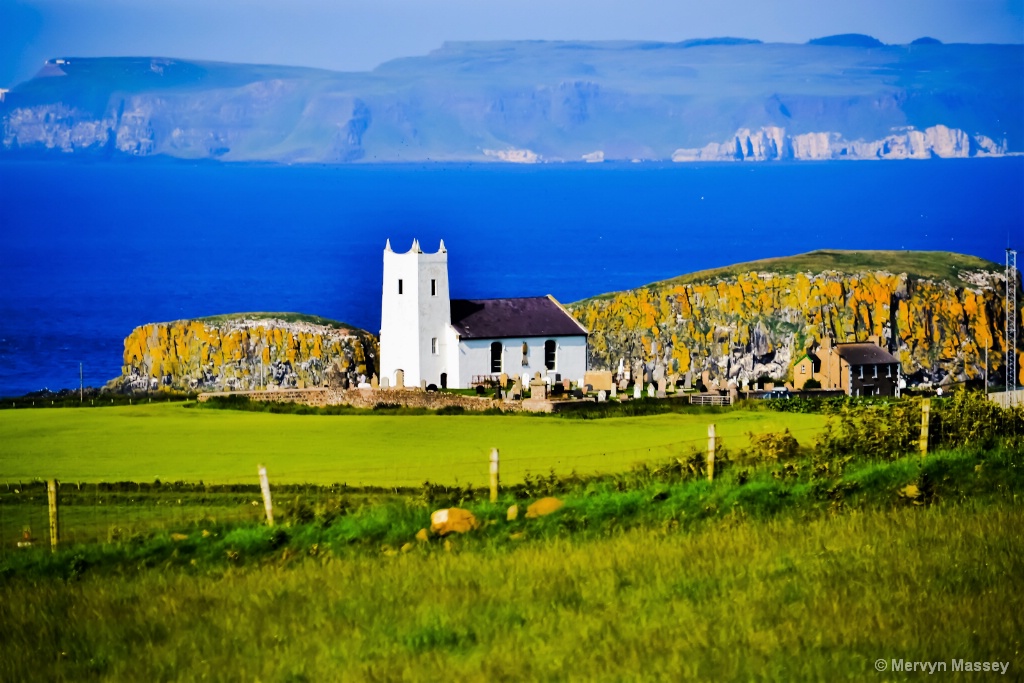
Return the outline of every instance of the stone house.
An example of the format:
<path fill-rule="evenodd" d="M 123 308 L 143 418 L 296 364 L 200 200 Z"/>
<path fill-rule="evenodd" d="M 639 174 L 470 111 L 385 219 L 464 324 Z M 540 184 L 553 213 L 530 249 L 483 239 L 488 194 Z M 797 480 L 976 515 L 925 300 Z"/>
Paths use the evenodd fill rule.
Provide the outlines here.
<path fill-rule="evenodd" d="M 882 346 L 878 337 L 872 335 L 867 342 L 860 342 L 833 344 L 831 338 L 825 338 L 815 351 L 809 352 L 794 364 L 794 388 L 799 391 L 809 379 L 817 379 L 822 389 L 841 390 L 851 396 L 898 396 L 902 377 L 900 362 Z"/>
<path fill-rule="evenodd" d="M 450 299 L 446 249 L 442 240 L 436 253 L 424 253 L 416 239 L 407 253 L 394 253 L 388 240 L 384 250 L 382 305 L 380 340 L 380 378 L 388 378 L 390 386 L 397 386 L 400 370 L 403 384 L 417 386 L 423 382 L 442 388 L 467 388 L 477 382 L 495 379 L 500 375 L 533 377 L 536 372 L 553 381 L 582 379 L 587 369 L 587 331 L 551 296 L 493 299 Z"/>

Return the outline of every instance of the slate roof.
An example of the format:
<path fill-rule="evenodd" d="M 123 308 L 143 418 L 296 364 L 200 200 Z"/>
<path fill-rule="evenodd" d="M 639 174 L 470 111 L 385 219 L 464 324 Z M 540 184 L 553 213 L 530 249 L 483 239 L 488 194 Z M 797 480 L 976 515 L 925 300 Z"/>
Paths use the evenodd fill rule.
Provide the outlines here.
<path fill-rule="evenodd" d="M 550 296 L 473 300 L 450 300 L 451 324 L 462 339 L 568 336 L 586 335 L 587 331 Z"/>
<path fill-rule="evenodd" d="M 835 352 L 852 366 L 872 364 L 886 364 L 899 363 L 899 361 L 886 350 L 870 342 L 846 343 L 839 344 L 834 347 Z"/>

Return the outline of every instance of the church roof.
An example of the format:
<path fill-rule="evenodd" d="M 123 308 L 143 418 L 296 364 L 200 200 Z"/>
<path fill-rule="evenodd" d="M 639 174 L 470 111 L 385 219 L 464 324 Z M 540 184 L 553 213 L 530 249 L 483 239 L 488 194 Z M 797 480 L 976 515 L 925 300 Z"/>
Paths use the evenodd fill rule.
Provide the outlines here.
<path fill-rule="evenodd" d="M 463 339 L 586 335 L 587 331 L 550 296 L 473 300 L 450 300 L 451 325 Z"/>

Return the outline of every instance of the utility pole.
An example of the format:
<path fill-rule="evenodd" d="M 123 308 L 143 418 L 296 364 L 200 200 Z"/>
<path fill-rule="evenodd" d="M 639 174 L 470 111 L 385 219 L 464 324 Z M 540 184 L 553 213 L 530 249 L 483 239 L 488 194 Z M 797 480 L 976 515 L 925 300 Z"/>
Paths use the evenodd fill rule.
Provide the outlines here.
<path fill-rule="evenodd" d="M 1009 405 L 1014 405 L 1015 392 L 1017 383 L 1017 300 L 1016 294 L 1017 284 L 1016 250 L 1007 247 L 1006 252 L 1005 291 L 1005 319 L 1006 323 L 1005 338 L 1005 388 Z"/>
<path fill-rule="evenodd" d="M 83 401 L 83 364 L 84 363 L 80 362 L 80 403 L 84 402 Z"/>

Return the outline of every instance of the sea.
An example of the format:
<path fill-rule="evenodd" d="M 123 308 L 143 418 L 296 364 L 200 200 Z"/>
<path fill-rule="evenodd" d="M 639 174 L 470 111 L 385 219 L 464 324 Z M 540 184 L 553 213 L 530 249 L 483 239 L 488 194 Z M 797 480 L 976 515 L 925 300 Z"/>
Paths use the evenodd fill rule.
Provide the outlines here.
<path fill-rule="evenodd" d="M 101 386 L 121 372 L 123 340 L 136 325 L 242 311 L 287 311 L 321 315 L 375 332 L 379 330 L 382 251 L 388 238 L 396 251 L 406 251 L 417 238 L 425 251 L 436 251 L 442 238 L 448 250 L 451 293 L 457 299 L 551 294 L 566 303 L 703 269 L 824 248 L 946 250 L 976 255 L 1003 264 L 1007 247 L 1024 247 L 1024 157 L 994 159 L 686 164 L 576 164 L 554 165 L 450 164 L 312 166 L 240 165 L 143 160 L 128 162 L 0 161 L 0 397 L 79 386 L 80 368 L 86 386 Z"/>

